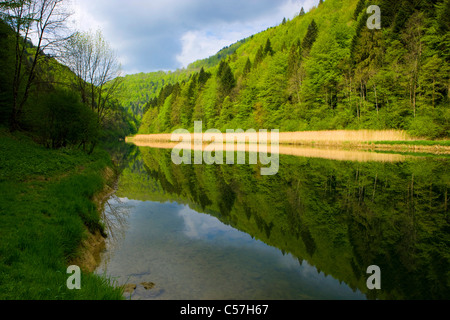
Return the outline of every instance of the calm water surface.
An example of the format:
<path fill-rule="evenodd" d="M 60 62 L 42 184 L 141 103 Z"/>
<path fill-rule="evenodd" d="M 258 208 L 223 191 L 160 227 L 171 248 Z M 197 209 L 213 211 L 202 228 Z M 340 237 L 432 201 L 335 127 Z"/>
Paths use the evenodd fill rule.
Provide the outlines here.
<path fill-rule="evenodd" d="M 140 147 L 130 153 L 116 193 L 107 203 L 104 218 L 110 234 L 102 263 L 96 272 L 115 278 L 119 284 L 131 283 L 138 285 L 130 299 L 168 300 L 237 299 L 289 300 L 318 299 L 449 299 L 450 267 L 448 196 L 450 177 L 448 158 L 434 157 L 405 157 L 390 161 L 345 161 L 282 155 L 277 176 L 260 176 L 260 166 L 242 165 L 225 166 L 191 165 L 173 165 L 170 150 Z M 369 290 L 365 282 L 369 276 L 366 272 L 369 265 L 379 265 L 382 275 L 382 290 Z M 144 281 L 155 286 L 148 290 L 143 287 Z"/>

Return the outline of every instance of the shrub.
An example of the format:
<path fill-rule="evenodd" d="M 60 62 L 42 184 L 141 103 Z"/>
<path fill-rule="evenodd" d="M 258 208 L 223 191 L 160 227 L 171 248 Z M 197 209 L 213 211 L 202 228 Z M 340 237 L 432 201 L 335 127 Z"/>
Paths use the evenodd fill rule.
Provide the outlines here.
<path fill-rule="evenodd" d="M 442 128 L 435 123 L 432 118 L 425 116 L 421 116 L 423 117 L 418 117 L 413 119 L 410 123 L 408 131 L 409 134 L 414 137 L 430 138 L 432 139 L 437 138 L 441 134 Z"/>
<path fill-rule="evenodd" d="M 50 148 L 56 149 L 73 146 L 83 146 L 84 150 L 89 144 L 95 145 L 98 138 L 100 129 L 98 123 L 96 113 L 81 103 L 80 99 L 76 93 L 66 90 L 58 89 L 43 98 L 39 105 L 34 107 L 31 113 L 35 115 L 33 118 L 33 129 L 39 137 L 41 143 Z"/>

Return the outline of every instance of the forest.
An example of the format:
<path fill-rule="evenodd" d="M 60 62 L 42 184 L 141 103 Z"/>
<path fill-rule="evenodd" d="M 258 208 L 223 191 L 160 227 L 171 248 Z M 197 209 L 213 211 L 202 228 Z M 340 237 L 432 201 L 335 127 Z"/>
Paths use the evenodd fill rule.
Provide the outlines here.
<path fill-rule="evenodd" d="M 38 1 L 12 1 L 0 2 L 0 126 L 11 132 L 21 132 L 26 134 L 39 144 L 54 149 L 78 147 L 90 154 L 99 143 L 124 137 L 137 131 L 134 116 L 124 110 L 115 97 L 115 93 L 119 83 L 120 67 L 117 57 L 100 32 L 92 33 L 70 30 L 66 25 L 71 13 L 63 0 L 40 0 Z"/>
<path fill-rule="evenodd" d="M 65 0 L 0 0 L 0 210 L 0 299 L 94 300 L 123 299 L 123 290 L 83 265 L 83 291 L 70 291 L 66 285 L 68 265 L 77 264 L 83 256 L 83 245 L 95 236 L 106 237 L 106 227 L 100 216 L 102 197 L 116 190 L 118 176 L 127 193 L 117 195 L 148 201 L 177 201 L 188 205 L 289 254 L 346 283 L 354 290 L 364 288 L 363 267 L 376 262 L 391 276 L 382 294 L 369 293 L 371 299 L 447 298 L 449 285 L 448 224 L 448 168 L 445 157 L 421 161 L 373 164 L 282 156 L 284 163 L 278 175 L 261 179 L 258 167 L 230 166 L 175 166 L 168 151 L 146 148 L 140 154 L 133 145 L 117 142 L 135 134 L 169 133 L 180 128 L 192 130 L 196 121 L 203 121 L 203 129 L 276 129 L 287 132 L 326 130 L 399 129 L 432 145 L 439 140 L 447 147 L 450 127 L 450 0 L 321 0 L 310 10 L 299 9 L 294 18 L 284 18 L 279 24 L 225 47 L 214 56 L 193 62 L 185 69 L 123 76 L 118 57 L 101 32 L 80 32 L 66 27 L 70 14 Z M 367 28 L 369 5 L 378 5 L 381 10 L 381 29 Z M 408 273 L 413 275 L 415 283 L 409 283 Z"/>
<path fill-rule="evenodd" d="M 184 79 L 171 78 L 170 82 L 159 82 L 160 90 L 148 96 L 148 102 L 142 107 L 144 100 L 135 99 L 145 113 L 138 132 L 143 134 L 167 133 L 179 128 L 192 129 L 194 121 L 202 121 L 207 129 L 277 129 L 284 131 L 355 129 L 397 129 L 407 131 L 411 136 L 432 139 L 448 137 L 450 125 L 449 90 L 450 0 L 404 1 L 324 0 L 307 12 L 302 9 L 292 20 L 285 19 L 278 25 L 240 41 L 218 55 L 194 63 L 184 70 Z M 378 5 L 381 10 L 381 29 L 369 29 L 366 25 L 370 16 L 367 12 L 368 5 Z M 129 95 L 137 95 L 139 91 L 130 90 Z"/>

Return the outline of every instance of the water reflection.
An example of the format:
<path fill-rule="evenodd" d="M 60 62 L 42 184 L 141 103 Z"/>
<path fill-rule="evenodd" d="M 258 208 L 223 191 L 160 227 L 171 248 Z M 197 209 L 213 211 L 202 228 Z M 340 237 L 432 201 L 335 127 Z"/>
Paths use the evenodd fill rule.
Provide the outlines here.
<path fill-rule="evenodd" d="M 187 206 L 183 206 L 177 214 L 184 220 L 184 229 L 183 231 L 186 236 L 193 239 L 211 239 L 223 237 L 226 237 L 227 242 L 235 240 L 240 240 L 247 238 L 244 233 L 238 232 L 233 228 L 229 226 L 224 224 L 218 219 L 208 215 L 200 215 L 198 214 Z"/>
<path fill-rule="evenodd" d="M 258 166 L 242 165 L 227 166 L 185 165 L 176 166 L 171 161 L 170 149 L 141 148 L 123 172 L 116 197 L 130 199 L 125 203 L 132 206 L 124 239 L 105 267 L 110 274 L 132 282 L 151 281 L 158 285 L 155 291 L 146 291 L 139 286 L 132 297 L 139 299 L 358 299 L 449 299 L 450 221 L 448 213 L 448 189 L 450 185 L 448 159 L 419 159 L 414 157 L 395 162 L 372 162 L 336 161 L 283 155 L 280 159 L 280 172 L 275 176 L 260 176 Z M 369 291 L 366 286 L 366 268 L 377 264 L 382 270 L 382 290 Z"/>
<path fill-rule="evenodd" d="M 410 156 L 393 153 L 382 153 L 357 150 L 348 150 L 337 147 L 323 147 L 317 148 L 298 145 L 280 145 L 278 148 L 278 153 L 284 155 L 290 155 L 299 157 L 316 158 L 320 158 L 334 160 L 354 161 L 365 162 L 371 161 L 388 162 L 396 162 L 403 161 L 412 157 Z M 174 148 L 190 150 L 204 150 L 209 144 L 204 144 L 200 146 L 193 144 L 185 144 L 166 142 L 137 142 L 137 146 L 146 148 L 167 149 L 174 149 Z M 232 144 L 231 147 L 237 152 L 241 151 L 248 152 L 259 152 L 259 145 L 251 144 Z M 224 145 L 222 150 L 226 150 L 226 146 Z M 269 146 L 269 151 L 271 150 Z"/>
<path fill-rule="evenodd" d="M 132 206 L 128 204 L 127 199 L 122 199 L 114 194 L 104 203 L 104 208 L 102 214 L 102 219 L 107 237 L 106 251 L 102 255 L 102 265 L 107 265 L 111 257 L 111 254 L 123 240 L 129 227 L 129 217 L 132 207 Z"/>

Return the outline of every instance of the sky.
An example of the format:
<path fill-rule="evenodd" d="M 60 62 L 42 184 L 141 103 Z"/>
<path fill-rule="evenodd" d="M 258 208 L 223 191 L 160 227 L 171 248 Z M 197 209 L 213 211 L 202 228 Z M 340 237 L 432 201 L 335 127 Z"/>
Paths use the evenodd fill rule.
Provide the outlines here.
<path fill-rule="evenodd" d="M 72 0 L 72 12 L 71 23 L 76 30 L 94 32 L 98 30 L 102 31 L 104 37 L 116 52 L 124 74 L 174 70 L 187 67 L 192 62 L 212 56 L 224 47 L 271 27 L 280 24 L 284 17 L 291 19 L 299 12 L 302 6 L 307 12 L 312 6 L 317 4 L 319 0 L 126 0 Z"/>

